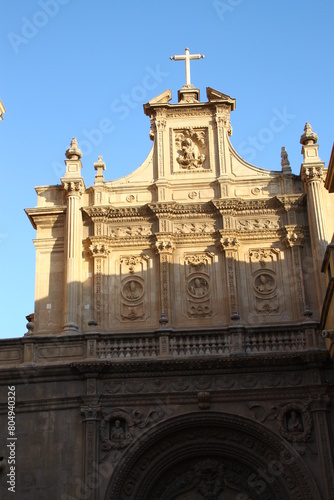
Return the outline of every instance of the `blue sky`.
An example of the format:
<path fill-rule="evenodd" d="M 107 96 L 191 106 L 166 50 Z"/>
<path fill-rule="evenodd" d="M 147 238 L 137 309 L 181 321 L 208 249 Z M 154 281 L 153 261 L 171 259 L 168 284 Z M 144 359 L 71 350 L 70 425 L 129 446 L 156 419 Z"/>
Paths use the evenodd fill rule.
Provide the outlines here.
<path fill-rule="evenodd" d="M 206 58 L 191 63 L 191 80 L 201 90 L 201 100 L 206 100 L 206 87 L 210 86 L 236 98 L 237 106 L 231 117 L 233 129 L 232 144 L 245 159 L 262 168 L 280 170 L 280 149 L 286 147 L 293 172 L 299 174 L 301 159 L 301 146 L 299 142 L 306 121 L 310 122 L 319 139 L 319 154 L 327 166 L 334 139 L 332 120 L 334 113 L 333 86 L 334 77 L 333 60 L 334 34 L 332 28 L 334 5 L 333 0 L 279 0 L 171 0 L 165 3 L 149 0 L 118 2 L 107 0 L 1 0 L 1 68 L 0 97 L 7 111 L 0 125 L 0 163 L 3 180 L 1 201 L 0 246 L 2 271 L 1 290 L 2 312 L 0 338 L 18 337 L 27 332 L 25 316 L 34 310 L 35 233 L 23 209 L 36 206 L 35 185 L 59 184 L 64 171 L 64 153 L 75 135 L 83 152 L 83 174 L 87 187 L 93 183 L 95 173 L 93 164 L 101 154 L 107 166 L 104 178 L 111 180 L 129 173 L 143 162 L 152 146 L 149 137 L 150 121 L 144 114 L 142 105 L 165 90 L 171 89 L 174 103 L 185 80 L 183 63 L 169 60 L 171 55 L 184 53 L 185 46 L 193 53 L 204 53 Z M 272 126 L 274 117 L 279 117 L 280 126 Z"/>

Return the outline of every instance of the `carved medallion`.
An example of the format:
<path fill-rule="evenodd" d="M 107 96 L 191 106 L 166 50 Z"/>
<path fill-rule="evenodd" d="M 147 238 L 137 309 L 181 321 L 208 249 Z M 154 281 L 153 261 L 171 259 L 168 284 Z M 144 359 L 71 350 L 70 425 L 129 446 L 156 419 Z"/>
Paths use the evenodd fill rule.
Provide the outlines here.
<path fill-rule="evenodd" d="M 136 301 L 143 297 L 144 292 L 144 288 L 142 283 L 137 279 L 132 279 L 130 280 L 129 280 L 124 284 L 121 292 L 124 299 L 128 301 Z"/>
<path fill-rule="evenodd" d="M 254 282 L 254 287 L 257 293 L 261 295 L 268 295 L 274 292 L 276 288 L 276 283 L 275 279 L 271 274 L 263 272 L 255 277 Z"/>
<path fill-rule="evenodd" d="M 201 298 L 206 296 L 209 292 L 209 284 L 206 278 L 205 278 L 201 276 L 196 276 L 191 279 L 188 284 L 188 292 L 192 297 L 197 298 Z"/>

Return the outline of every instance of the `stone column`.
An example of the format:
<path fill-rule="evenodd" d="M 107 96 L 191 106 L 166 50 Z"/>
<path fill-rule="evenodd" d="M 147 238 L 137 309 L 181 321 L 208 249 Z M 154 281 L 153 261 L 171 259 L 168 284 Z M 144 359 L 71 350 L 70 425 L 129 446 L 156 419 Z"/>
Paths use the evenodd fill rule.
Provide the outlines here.
<path fill-rule="evenodd" d="M 77 143 L 76 139 L 72 139 L 71 146 L 66 152 L 67 161 L 65 159 L 66 169 L 65 176 L 61 179 L 66 195 L 67 210 L 66 215 L 65 238 L 65 282 L 64 305 L 64 325 L 63 329 L 64 333 L 74 333 L 78 332 L 80 292 L 81 274 L 80 275 L 81 263 L 82 229 L 81 202 L 81 196 L 85 189 L 84 181 L 81 175 L 81 171 L 82 165 L 80 159 L 82 155 Z"/>
<path fill-rule="evenodd" d="M 99 330 L 105 326 L 105 292 L 106 286 L 105 279 L 107 272 L 106 268 L 108 255 L 110 251 L 106 243 L 93 241 L 89 248 L 94 259 L 93 292 L 94 314 L 94 318 L 99 326 Z"/>
<path fill-rule="evenodd" d="M 81 412 L 83 415 L 83 456 L 83 498 L 88 498 L 88 494 L 90 493 L 89 500 L 99 500 L 99 489 L 98 452 L 99 426 L 99 415 L 100 409 L 99 398 L 95 395 L 88 395 L 82 398 L 83 403 L 80 408 Z M 94 377 L 90 378 L 87 378 L 87 392 L 91 394 L 95 392 L 94 387 L 97 381 Z"/>
<path fill-rule="evenodd" d="M 226 105 L 222 105 L 217 107 L 215 118 L 217 135 L 218 154 L 217 156 L 218 160 L 219 176 L 218 180 L 220 188 L 220 197 L 225 198 L 229 196 L 228 189 L 229 191 L 230 157 L 228 143 L 228 135 L 232 135 L 232 128 L 230 124 L 230 107 Z"/>
<path fill-rule="evenodd" d="M 154 122 L 155 134 L 155 146 L 156 150 L 155 152 L 156 156 L 157 174 L 158 178 L 156 182 L 157 190 L 157 201 L 161 202 L 165 201 L 169 198 L 167 190 L 168 188 L 168 184 L 166 178 L 165 167 L 165 163 L 164 138 L 166 127 L 166 122 L 164 110 L 160 110 L 156 117 Z"/>
<path fill-rule="evenodd" d="M 171 323 L 171 308 L 170 285 L 170 267 L 173 263 L 173 259 L 172 255 L 175 248 L 174 241 L 173 243 L 172 235 L 164 234 L 156 234 L 157 241 L 154 246 L 155 251 L 159 256 L 160 282 L 161 311 L 161 316 L 167 318 L 168 322 Z M 164 323 L 168 323 L 165 320 Z"/>
<path fill-rule="evenodd" d="M 311 241 L 311 245 L 315 274 L 317 293 L 318 297 L 319 311 L 321 311 L 326 289 L 324 276 L 321 273 L 321 268 L 324 255 L 326 250 L 327 242 L 325 223 L 323 215 L 323 197 L 322 192 L 323 188 L 323 174 L 324 162 L 321 161 L 318 155 L 318 144 L 316 144 L 318 137 L 313 131 L 309 123 L 306 123 L 303 134 L 300 139 L 304 161 L 301 166 L 301 178 L 304 184 L 307 195 L 307 207 Z"/>
<path fill-rule="evenodd" d="M 226 236 L 223 231 L 220 231 L 221 236 L 220 243 L 221 250 L 224 252 L 225 258 L 226 273 L 229 304 L 229 311 L 231 320 L 235 320 L 239 319 L 238 310 L 238 302 L 236 281 L 235 262 L 237 254 L 239 243 L 236 237 L 232 236 Z"/>
<path fill-rule="evenodd" d="M 328 395 L 324 394 L 312 394 L 309 401 L 309 406 L 313 417 L 318 453 L 319 466 L 323 473 L 323 479 L 321 482 L 324 486 L 325 498 L 331 499 L 334 498 L 334 467 L 331 443 L 331 435 L 330 437 L 327 415 L 329 409 L 330 399 Z"/>
<path fill-rule="evenodd" d="M 297 303 L 297 318 L 302 319 L 309 311 L 306 306 L 304 282 L 303 275 L 301 255 L 301 250 L 304 240 L 304 236 L 301 230 L 298 226 L 291 226 L 289 225 L 284 228 L 286 232 L 283 242 L 291 251 L 291 256 L 292 270 L 295 288 L 293 296 Z"/>

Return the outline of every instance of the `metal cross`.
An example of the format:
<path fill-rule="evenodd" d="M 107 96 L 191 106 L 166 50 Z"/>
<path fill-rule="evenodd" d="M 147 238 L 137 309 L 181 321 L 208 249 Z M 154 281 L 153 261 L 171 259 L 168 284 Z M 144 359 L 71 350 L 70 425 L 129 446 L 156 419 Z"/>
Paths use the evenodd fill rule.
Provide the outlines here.
<path fill-rule="evenodd" d="M 185 55 L 175 55 L 170 57 L 171 60 L 176 60 L 174 61 L 181 60 L 185 60 L 185 66 L 186 86 L 191 85 L 190 76 L 190 60 L 195 59 L 199 59 L 204 58 L 204 55 L 198 54 L 189 54 L 189 49 L 185 47 Z"/>

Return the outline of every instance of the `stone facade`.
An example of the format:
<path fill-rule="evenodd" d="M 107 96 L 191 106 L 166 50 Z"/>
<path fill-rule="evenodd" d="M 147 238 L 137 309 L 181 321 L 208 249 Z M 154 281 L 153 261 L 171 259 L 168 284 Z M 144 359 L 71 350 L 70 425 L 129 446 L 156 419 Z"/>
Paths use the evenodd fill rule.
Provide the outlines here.
<path fill-rule="evenodd" d="M 332 239 L 326 250 L 322 266 L 322 271 L 325 275 L 327 288 L 322 310 L 321 320 L 321 324 L 324 329 L 322 333 L 325 339 L 328 350 L 332 359 L 334 359 L 334 233 Z M 325 181 L 325 187 L 330 193 L 334 193 L 334 145 L 333 147 Z"/>
<path fill-rule="evenodd" d="M 28 317 L 28 333 L 21 339 L 0 341 L 1 379 L 6 387 L 15 385 L 17 437 L 17 489 L 22 500 L 40 497 L 52 500 L 189 499 L 334 499 L 333 457 L 332 453 L 334 378 L 320 323 L 327 282 L 321 271 L 324 254 L 333 230 L 333 200 L 323 186 L 326 172 L 318 154 L 317 137 L 308 123 L 301 138 L 303 160 L 300 175 L 292 174 L 286 150 L 282 148 L 280 171 L 263 170 L 244 161 L 232 147 L 230 114 L 235 108 L 235 99 L 207 87 L 207 102 L 200 102 L 199 90 L 188 84 L 178 92 L 178 104 L 171 104 L 171 91 L 166 91 L 143 106 L 151 122 L 152 150 L 145 162 L 130 175 L 115 181 L 105 181 L 102 156 L 95 164 L 95 184 L 87 188 L 81 173 L 81 152 L 75 138 L 66 152 L 66 169 L 60 185 L 37 187 L 37 207 L 25 210 L 36 231 L 36 289 L 34 314 Z M 5 439 L 0 485 L 7 495 Z M 6 429 L 7 405 L 1 404 L 2 427 Z"/>

